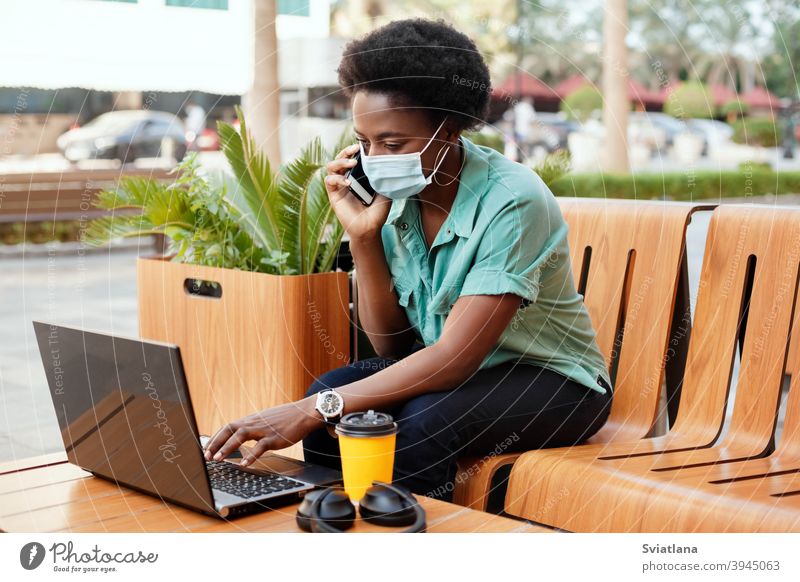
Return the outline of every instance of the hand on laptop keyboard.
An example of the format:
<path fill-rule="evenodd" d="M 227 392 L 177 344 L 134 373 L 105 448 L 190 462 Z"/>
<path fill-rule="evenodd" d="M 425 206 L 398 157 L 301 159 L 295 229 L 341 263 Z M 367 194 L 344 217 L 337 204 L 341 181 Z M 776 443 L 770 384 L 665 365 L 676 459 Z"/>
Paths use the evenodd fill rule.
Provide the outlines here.
<path fill-rule="evenodd" d="M 307 397 L 302 400 L 263 410 L 229 423 L 217 431 L 207 444 L 204 453 L 205 459 L 219 461 L 229 456 L 246 442 L 253 440 L 258 442 L 250 451 L 244 453 L 240 466 L 248 465 L 267 451 L 285 448 L 298 442 L 315 429 L 324 427 L 324 423 L 319 413 L 315 409 L 316 397 Z"/>

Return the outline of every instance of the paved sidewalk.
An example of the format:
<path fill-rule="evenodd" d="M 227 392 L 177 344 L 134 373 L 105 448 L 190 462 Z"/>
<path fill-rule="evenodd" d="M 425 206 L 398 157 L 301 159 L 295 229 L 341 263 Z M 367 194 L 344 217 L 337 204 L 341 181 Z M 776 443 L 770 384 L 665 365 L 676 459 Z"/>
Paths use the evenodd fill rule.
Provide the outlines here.
<path fill-rule="evenodd" d="M 0 259 L 0 320 L 3 324 L 0 339 L 0 462 L 62 450 L 63 446 L 47 385 L 31 321 L 40 320 L 113 332 L 121 335 L 138 336 L 135 270 L 136 251 L 116 251 L 112 253 L 84 254 L 73 248 L 68 255 L 52 251 L 43 255 Z M 151 254 L 152 246 L 142 248 L 142 254 Z"/>

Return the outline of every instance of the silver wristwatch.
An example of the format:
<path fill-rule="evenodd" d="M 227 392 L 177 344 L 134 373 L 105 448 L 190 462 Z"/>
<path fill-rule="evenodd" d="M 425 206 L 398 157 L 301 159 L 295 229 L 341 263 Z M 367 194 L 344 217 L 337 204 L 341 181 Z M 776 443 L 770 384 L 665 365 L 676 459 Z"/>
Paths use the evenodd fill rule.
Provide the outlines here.
<path fill-rule="evenodd" d="M 332 389 L 318 392 L 315 408 L 322 416 L 326 424 L 334 424 L 338 422 L 342 415 L 344 407 L 344 400 L 341 394 Z"/>

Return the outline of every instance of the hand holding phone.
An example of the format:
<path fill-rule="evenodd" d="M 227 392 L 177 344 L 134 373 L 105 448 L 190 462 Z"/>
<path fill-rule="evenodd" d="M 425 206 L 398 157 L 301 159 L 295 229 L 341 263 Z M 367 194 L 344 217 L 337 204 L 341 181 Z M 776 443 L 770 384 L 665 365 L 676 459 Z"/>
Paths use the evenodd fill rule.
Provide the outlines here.
<path fill-rule="evenodd" d="M 361 156 L 360 151 L 352 158 L 356 160 L 356 165 L 345 173 L 345 178 L 350 180 L 349 190 L 363 205 L 370 206 L 375 199 L 376 193 L 374 189 L 369 182 L 365 173 L 361 161 Z"/>
<path fill-rule="evenodd" d="M 351 241 L 366 238 L 373 240 L 380 232 L 385 223 L 391 208 L 391 201 L 377 193 L 369 182 L 359 162 L 360 144 L 353 144 L 343 149 L 326 167 L 327 171 L 324 181 L 331 205 Z"/>

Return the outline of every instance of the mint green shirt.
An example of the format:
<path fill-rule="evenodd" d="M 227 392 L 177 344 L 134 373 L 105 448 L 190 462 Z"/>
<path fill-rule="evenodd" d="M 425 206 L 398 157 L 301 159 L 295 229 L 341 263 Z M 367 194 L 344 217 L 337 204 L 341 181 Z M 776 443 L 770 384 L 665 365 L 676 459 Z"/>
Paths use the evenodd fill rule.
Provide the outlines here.
<path fill-rule="evenodd" d="M 466 155 L 454 204 L 429 250 L 424 236 L 419 212 L 420 196 L 394 200 L 381 234 L 388 265 L 399 299 L 419 340 L 427 346 L 434 344 L 440 337 L 447 317 L 459 296 L 513 293 L 521 297 L 521 304 L 511 322 L 481 363 L 480 370 L 513 360 L 548 368 L 601 393 L 607 392 L 597 381 L 599 375 L 611 386 L 606 363 L 598 347 L 592 322 L 573 281 L 567 237 L 568 228 L 554 195 L 534 171 L 505 157 L 491 148 L 477 145 L 462 137 Z"/>

